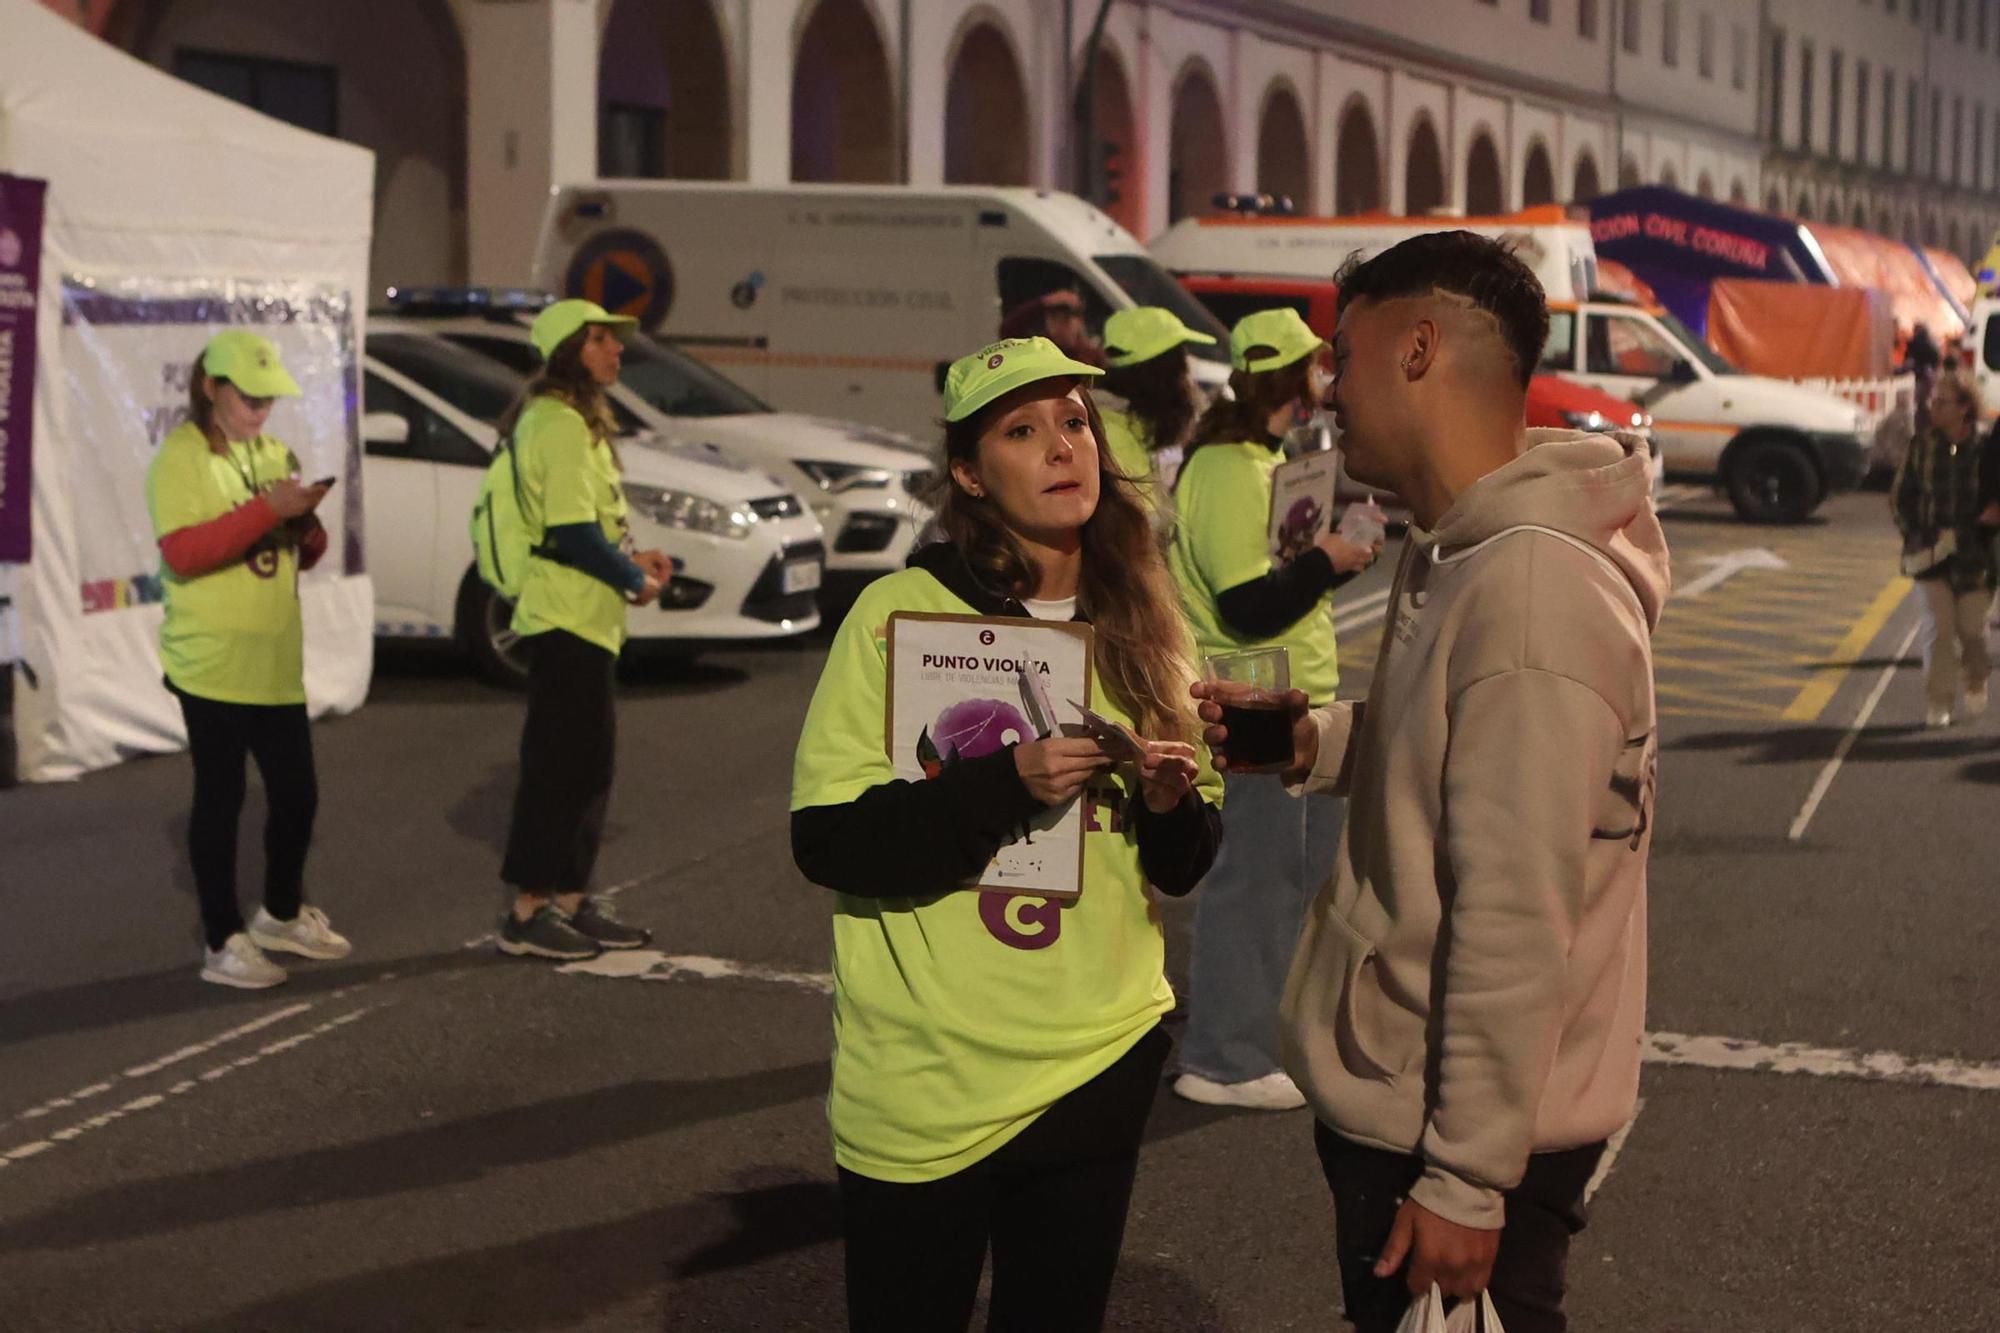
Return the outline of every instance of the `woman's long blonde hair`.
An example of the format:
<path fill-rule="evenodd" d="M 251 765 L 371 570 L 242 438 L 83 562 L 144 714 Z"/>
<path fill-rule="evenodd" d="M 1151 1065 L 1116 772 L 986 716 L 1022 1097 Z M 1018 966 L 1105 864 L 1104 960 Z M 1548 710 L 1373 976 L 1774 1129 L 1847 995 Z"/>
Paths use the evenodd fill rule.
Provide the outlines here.
<path fill-rule="evenodd" d="M 1188 685 L 1196 678 L 1176 592 L 1153 534 L 1149 514 L 1112 461 L 1100 413 L 1086 388 L 1081 394 L 1098 456 L 1099 498 L 1096 510 L 1083 526 L 1079 602 L 1088 614 L 1095 637 L 1094 665 L 1104 687 L 1138 722 L 1141 733 L 1152 739 L 1191 741 L 1195 733 Z M 1034 596 L 1039 585 L 1036 568 L 991 501 L 970 496 L 952 478 L 950 462 L 976 463 L 979 441 L 996 410 L 990 407 L 944 427 L 947 464 L 933 497 L 940 529 L 964 557 L 975 578 L 990 591 L 1020 599 Z"/>

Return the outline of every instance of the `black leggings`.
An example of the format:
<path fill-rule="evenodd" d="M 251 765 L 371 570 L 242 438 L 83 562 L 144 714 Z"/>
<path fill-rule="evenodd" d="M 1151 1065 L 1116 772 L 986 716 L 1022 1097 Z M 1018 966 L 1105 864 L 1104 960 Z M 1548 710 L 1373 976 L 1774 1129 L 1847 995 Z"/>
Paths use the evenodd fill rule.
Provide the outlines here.
<path fill-rule="evenodd" d="M 614 772 L 615 750 L 614 656 L 606 650 L 559 629 L 538 634 L 524 641 L 531 660 L 528 701 L 521 743 L 519 780 L 502 870 L 502 879 L 525 893 L 548 897 L 587 890 L 600 846 Z"/>
<path fill-rule="evenodd" d="M 1101 1328 L 1122 1240 L 1141 1140 L 1172 1042 L 1157 1025 L 1106 1071 L 1061 1098 L 1021 1134 L 990 1156 L 948 1177 L 916 1184 L 888 1183 L 840 1169 L 849 1323 L 852 1333 L 943 1333 L 968 1327 L 989 1243 L 994 1261 L 988 1333 L 1063 1333 Z"/>
<path fill-rule="evenodd" d="M 170 684 L 184 715 L 194 772 L 194 795 L 189 827 L 190 852 L 207 946 L 213 950 L 245 927 L 237 898 L 236 863 L 238 825 L 246 791 L 245 754 L 254 757 L 266 792 L 264 907 L 274 917 L 288 921 L 297 915 L 303 898 L 303 872 L 316 813 L 318 793 L 309 722 L 305 705 L 251 705 L 221 702 L 184 693 Z"/>

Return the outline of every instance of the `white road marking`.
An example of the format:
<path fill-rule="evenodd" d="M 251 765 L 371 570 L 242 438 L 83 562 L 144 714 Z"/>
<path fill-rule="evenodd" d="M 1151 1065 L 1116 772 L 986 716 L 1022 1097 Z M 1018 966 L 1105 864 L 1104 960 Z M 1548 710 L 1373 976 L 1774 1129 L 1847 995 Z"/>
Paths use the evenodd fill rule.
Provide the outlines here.
<path fill-rule="evenodd" d="M 1891 1052 L 1866 1052 L 1793 1043 L 1769 1045 L 1732 1038 L 1657 1032 L 1648 1035 L 1643 1058 L 1650 1063 L 1699 1066 L 1704 1068 L 1909 1083 L 1983 1091 L 2000 1091 L 2000 1063 L 1950 1059 L 1915 1059 Z"/>
<path fill-rule="evenodd" d="M 668 954 L 658 950 L 609 951 L 593 959 L 560 966 L 559 972 L 609 978 L 666 981 L 687 979 L 708 980 L 741 979 L 794 987 L 831 995 L 833 986 L 831 973 L 801 972 L 709 956 Z"/>
<path fill-rule="evenodd" d="M 1849 729 L 1842 737 L 1833 755 L 1822 769 L 1789 829 L 1788 840 L 1795 843 L 1801 840 L 1860 734 L 1866 728 L 1899 666 L 1913 645 L 1922 627 L 1920 619 L 1911 629 L 1884 669 Z"/>
<path fill-rule="evenodd" d="M 1584 1203 L 1588 1203 L 1608 1178 L 1615 1162 L 1623 1148 L 1645 1104 L 1645 1098 L 1637 1098 L 1631 1118 L 1610 1137 L 1599 1163 L 1584 1191 Z"/>
<path fill-rule="evenodd" d="M 0 1155 L 0 1164 L 8 1164 L 34 1157 L 126 1117 L 166 1104 L 170 1098 L 184 1094 L 205 1082 L 211 1082 L 237 1069 L 252 1066 L 267 1058 L 284 1053 L 357 1020 L 383 1005 L 363 1005 L 306 1031 L 268 1043 L 253 1053 L 238 1057 L 203 1072 L 198 1078 L 184 1079 L 163 1092 L 139 1096 L 116 1107 L 51 1133 L 47 1138 L 20 1145 Z"/>
<path fill-rule="evenodd" d="M 1745 548 L 1717 555 L 1699 557 L 1697 563 L 1710 566 L 1709 571 L 1689 582 L 1686 586 L 1674 590 L 1674 597 L 1681 598 L 1702 596 L 1738 573 L 1748 570 L 1784 570 L 1790 567 L 1784 559 L 1766 548 Z"/>

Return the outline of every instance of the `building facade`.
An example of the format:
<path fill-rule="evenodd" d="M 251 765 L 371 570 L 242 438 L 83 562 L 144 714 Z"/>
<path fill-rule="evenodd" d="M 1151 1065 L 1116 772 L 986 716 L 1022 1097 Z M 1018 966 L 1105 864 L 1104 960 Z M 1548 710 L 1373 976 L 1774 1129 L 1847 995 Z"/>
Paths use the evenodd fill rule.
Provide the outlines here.
<path fill-rule="evenodd" d="M 550 185 L 601 175 L 792 181 L 967 182 L 1087 189 L 1142 239 L 1225 191 L 1287 194 L 1305 211 L 1487 212 L 1586 199 L 1622 185 L 1654 183 L 1944 246 L 1969 259 L 1984 253 L 2000 213 L 2000 0 L 1108 0 L 1093 49 L 1100 0 L 286 0 L 42 0 L 126 50 L 192 81 L 295 122 L 362 143 L 378 153 L 376 279 L 380 284 L 523 279 Z"/>

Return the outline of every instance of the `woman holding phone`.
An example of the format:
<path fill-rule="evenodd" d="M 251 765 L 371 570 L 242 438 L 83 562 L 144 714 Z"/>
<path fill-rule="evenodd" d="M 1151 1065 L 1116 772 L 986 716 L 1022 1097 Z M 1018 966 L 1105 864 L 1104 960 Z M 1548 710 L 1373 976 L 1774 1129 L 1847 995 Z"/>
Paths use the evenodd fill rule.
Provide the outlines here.
<path fill-rule="evenodd" d="M 1255 650 L 1282 650 L 1291 686 L 1303 690 L 1316 706 L 1333 701 L 1340 680 L 1330 593 L 1372 562 L 1381 542 L 1364 547 L 1329 532 L 1295 559 L 1278 564 L 1270 550 L 1268 520 L 1285 435 L 1320 405 L 1313 369 L 1325 342 L 1290 308 L 1256 312 L 1235 324 L 1230 341 L 1233 398 L 1217 399 L 1198 424 L 1174 489 L 1178 523 L 1168 557 L 1198 648 L 1206 657 Z M 1279 998 L 1306 909 L 1335 862 L 1343 805 L 1332 796 L 1290 797 L 1275 773 L 1242 773 L 1233 764 L 1225 774 L 1224 843 L 1197 910 L 1190 970 L 1191 1010 L 1174 1091 L 1194 1102 L 1266 1110 L 1302 1107 L 1304 1097 L 1281 1067 L 1277 1046 Z"/>
<path fill-rule="evenodd" d="M 833 891 L 834 1057 L 829 1109 L 844 1215 L 850 1327 L 861 1331 L 965 1329 L 989 1246 L 994 1265 L 990 1330 L 1068 1330 L 1100 1327 L 1119 1250 L 1139 1145 L 1169 1043 L 1157 1023 L 1174 1002 L 1163 973 L 1163 935 L 1146 886 L 1184 895 L 1209 867 L 1219 837 L 1218 780 L 1194 742 L 1185 636 L 1144 509 L 1117 480 L 1086 385 L 1098 372 L 1041 337 L 1001 341 L 951 365 L 945 385 L 946 474 L 937 507 L 943 539 L 864 592 L 837 633 L 798 743 L 792 800 L 793 855 L 806 878 Z M 884 743 L 888 618 L 897 611 L 1088 622 L 1094 631 L 1092 709 L 1127 731 L 1128 758 L 1114 762 L 1112 741 L 1051 735 L 960 760 L 926 781 L 897 781 Z M 1041 811 L 1086 801 L 1082 895 L 1068 901 L 964 888 Z"/>
<path fill-rule="evenodd" d="M 1103 389 L 1118 399 L 1117 404 L 1099 406 L 1111 454 L 1121 470 L 1156 514 L 1164 509 L 1160 488 L 1171 486 L 1200 407 L 1200 395 L 1189 368 L 1187 344 L 1213 345 L 1215 338 L 1186 327 L 1172 311 L 1159 307 L 1135 307 L 1114 312 L 1106 321 L 1104 332 L 1108 367 Z"/>
<path fill-rule="evenodd" d="M 617 381 L 622 365 L 622 332 L 637 323 L 583 299 L 556 301 L 535 317 L 530 335 L 545 364 L 498 427 L 513 451 L 522 512 L 534 542 L 511 624 L 529 652 L 530 675 L 517 790 L 501 875 L 517 892 L 500 924 L 496 946 L 508 955 L 566 960 L 590 959 L 605 949 L 633 949 L 650 942 L 650 933 L 623 923 L 588 893 L 607 811 L 615 760 L 615 666 L 626 636 L 626 607 L 653 603 L 672 576 L 672 559 L 657 551 L 629 552 L 627 511 L 606 388 Z"/>
<path fill-rule="evenodd" d="M 288 975 L 265 951 L 283 951 L 314 959 L 338 959 L 352 950 L 321 910 L 303 903 L 303 873 L 317 805 L 317 786 L 303 678 L 303 631 L 296 579 L 326 553 L 327 534 L 314 512 L 333 482 L 301 484 L 297 457 L 264 429 L 278 398 L 300 395 L 271 341 L 249 330 L 227 330 L 211 338 L 190 372 L 189 419 L 164 438 L 147 475 L 150 520 L 162 554 L 165 614 L 160 637 L 164 677 L 184 716 L 195 779 L 188 841 L 205 940 L 202 981 L 251 989 L 279 985 Z M 237 830 L 245 793 L 245 757 L 254 757 L 267 794 L 263 904 L 246 927 L 236 887 Z"/>

